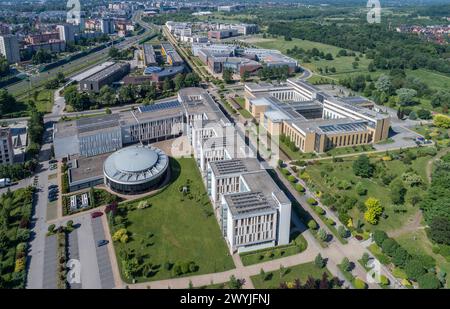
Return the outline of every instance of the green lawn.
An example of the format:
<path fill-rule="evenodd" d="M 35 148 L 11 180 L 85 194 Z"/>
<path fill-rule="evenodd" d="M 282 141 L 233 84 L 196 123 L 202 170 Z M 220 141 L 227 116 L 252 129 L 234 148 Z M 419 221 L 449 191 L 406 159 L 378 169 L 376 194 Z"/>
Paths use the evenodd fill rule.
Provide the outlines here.
<path fill-rule="evenodd" d="M 271 272 L 271 277 L 266 280 L 259 274 L 251 277 L 253 284 L 256 289 L 275 289 L 279 288 L 280 284 L 284 282 L 292 282 L 298 278 L 302 284 L 306 284 L 305 283 L 310 275 L 311 276 L 316 279 L 320 279 L 325 271 L 328 275 L 330 280 L 333 277 L 326 267 L 322 269 L 317 267 L 313 261 L 308 263 L 300 264 L 292 267 L 286 268 L 287 273 L 282 276 L 281 277 L 280 270 L 278 270 Z"/>
<path fill-rule="evenodd" d="M 252 252 L 246 253 L 241 253 L 241 261 L 245 266 L 264 262 L 281 258 L 297 254 L 306 250 L 308 244 L 305 238 L 300 234 L 293 239 L 289 245 L 272 248 L 264 249 Z"/>
<path fill-rule="evenodd" d="M 292 49 L 296 46 L 305 50 L 315 48 L 326 53 L 332 53 L 334 60 L 326 60 L 322 59 L 318 60 L 311 59 L 311 63 L 305 63 L 301 61 L 301 65 L 310 69 L 317 73 L 319 68 L 325 69 L 325 67 L 331 68 L 332 67 L 336 68 L 336 73 L 330 73 L 326 74 L 324 70 L 322 74 L 326 75 L 346 74 L 360 72 L 367 73 L 367 68 L 371 60 L 365 58 L 364 56 L 360 57 L 358 69 L 353 68 L 352 63 L 355 62 L 355 57 L 336 57 L 337 54 L 342 48 L 322 43 L 298 39 L 292 39 L 292 41 L 285 41 L 283 37 L 262 39 L 259 35 L 260 40 L 256 39 L 254 44 L 259 47 L 278 50 L 285 54 L 288 49 Z M 358 56 L 361 53 L 357 53 Z"/>
<path fill-rule="evenodd" d="M 252 119 L 253 117 L 251 113 L 245 109 L 245 99 L 241 97 L 236 97 L 235 100 L 241 107 L 241 109 L 237 111 L 245 118 L 248 119 Z"/>
<path fill-rule="evenodd" d="M 322 192 L 327 192 L 333 195 L 346 193 L 346 195 L 355 197 L 358 201 L 363 202 L 369 197 L 377 198 L 385 209 L 385 213 L 388 215 L 388 219 L 381 219 L 378 225 L 374 226 L 367 224 L 363 227 L 369 230 L 376 228 L 388 231 L 397 229 L 401 226 L 417 213 L 419 208 L 404 204 L 406 212 L 394 212 L 395 207 L 390 198 L 390 191 L 389 186 L 384 185 L 379 178 L 361 178 L 355 175 L 352 168 L 353 162 L 357 157 L 354 157 L 343 158 L 343 162 L 334 162 L 330 160 L 322 161 L 318 164 L 307 166 L 306 171 L 311 178 L 312 185 L 313 189 Z M 426 182 L 426 167 L 427 163 L 431 158 L 430 156 L 420 157 L 413 161 L 411 165 L 405 164 L 399 160 L 380 162 L 380 158 L 385 153 L 376 155 L 370 160 L 376 164 L 385 164 L 388 172 L 396 176 L 400 176 L 410 168 L 414 171 Z M 353 207 L 349 213 L 355 223 L 357 218 L 363 221 L 363 214 L 357 207 Z M 362 183 L 367 190 L 367 194 L 363 196 L 359 196 L 354 189 L 357 183 Z M 339 189 L 336 185 L 339 181 L 344 181 L 352 185 L 348 190 Z"/>
<path fill-rule="evenodd" d="M 124 257 L 123 252 L 135 250 L 139 253 L 139 265 L 152 263 L 152 271 L 146 275 L 139 271 L 135 278 L 139 282 L 164 279 L 172 277 L 172 271 L 165 268 L 166 263 L 174 264 L 178 262 L 186 262 L 193 261 L 198 266 L 198 270 L 193 274 L 204 274 L 224 271 L 235 267 L 225 242 L 221 235 L 216 219 L 212 212 L 212 207 L 207 196 L 194 159 L 190 158 L 171 159 L 172 182 L 156 195 L 143 199 L 148 202 L 149 207 L 144 209 L 135 209 L 140 201 L 138 201 L 120 206 L 120 210 L 128 209 L 124 215 L 127 221 L 126 228 L 131 239 L 125 244 L 116 242 L 115 247 L 118 257 L 123 279 L 128 282 L 132 280 L 124 275 Z M 189 186 L 189 194 L 185 197 L 179 190 L 184 186 Z M 119 228 L 116 218 L 113 230 Z"/>

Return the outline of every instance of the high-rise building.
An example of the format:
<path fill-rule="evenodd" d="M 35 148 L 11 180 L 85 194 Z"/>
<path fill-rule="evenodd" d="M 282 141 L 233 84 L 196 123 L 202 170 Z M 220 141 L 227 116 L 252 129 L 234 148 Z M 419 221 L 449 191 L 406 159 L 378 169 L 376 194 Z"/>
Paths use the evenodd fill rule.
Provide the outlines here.
<path fill-rule="evenodd" d="M 59 36 L 61 40 L 68 42 L 74 42 L 75 40 L 75 26 L 71 24 L 62 24 L 64 25 L 59 25 L 58 24 L 57 29 L 59 32 Z"/>
<path fill-rule="evenodd" d="M 4 56 L 10 64 L 11 63 L 16 63 L 20 62 L 20 52 L 19 43 L 17 37 L 12 35 L 2 35 L 4 36 L 0 36 L 0 54 Z"/>
<path fill-rule="evenodd" d="M 9 128 L 0 128 L 0 165 L 6 165 L 13 164 L 14 159 L 13 161 L 14 156 L 11 132 Z"/>
<path fill-rule="evenodd" d="M 101 28 L 101 32 L 105 34 L 110 34 L 114 33 L 114 23 L 112 19 L 110 18 L 102 18 L 100 22 Z"/>

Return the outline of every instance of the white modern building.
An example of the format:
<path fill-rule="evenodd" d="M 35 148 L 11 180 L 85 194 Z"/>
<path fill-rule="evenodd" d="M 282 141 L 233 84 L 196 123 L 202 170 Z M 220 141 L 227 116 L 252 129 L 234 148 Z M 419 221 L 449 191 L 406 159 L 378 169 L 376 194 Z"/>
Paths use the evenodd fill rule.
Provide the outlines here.
<path fill-rule="evenodd" d="M 289 243 L 290 230 L 291 202 L 269 175 L 260 165 L 256 158 L 245 158 L 216 161 L 208 163 L 207 178 L 207 191 L 212 201 L 217 219 L 223 235 L 226 239 L 231 252 L 242 252 L 280 245 L 284 245 Z"/>
<path fill-rule="evenodd" d="M 67 23 L 62 25 L 57 25 L 57 30 L 59 31 L 60 39 L 67 42 L 74 42 L 75 40 L 75 34 L 77 31 L 76 26 L 72 24 Z"/>
<path fill-rule="evenodd" d="M 16 36 L 12 35 L 4 35 L 0 36 L 0 54 L 4 56 L 8 62 L 9 63 L 16 63 L 20 62 L 20 48 L 18 40 Z"/>
<path fill-rule="evenodd" d="M 114 22 L 112 18 L 102 18 L 100 22 L 100 24 L 101 32 L 105 34 L 113 34 L 114 32 Z"/>

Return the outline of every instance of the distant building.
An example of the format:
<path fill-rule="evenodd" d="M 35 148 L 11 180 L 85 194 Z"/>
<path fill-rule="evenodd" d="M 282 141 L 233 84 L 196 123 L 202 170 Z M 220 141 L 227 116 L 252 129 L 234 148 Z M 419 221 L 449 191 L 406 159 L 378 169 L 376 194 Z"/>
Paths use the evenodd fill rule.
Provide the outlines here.
<path fill-rule="evenodd" d="M 2 35 L 4 36 L 0 36 L 0 54 L 4 56 L 10 64 L 11 63 L 16 63 L 20 62 L 20 49 L 18 40 L 16 36 L 12 35 Z"/>
<path fill-rule="evenodd" d="M 80 82 L 80 90 L 90 92 L 99 92 L 102 87 L 106 85 L 109 85 L 125 76 L 125 75 L 129 73 L 130 69 L 130 63 L 117 63 L 85 79 Z"/>
<path fill-rule="evenodd" d="M 112 19 L 110 18 L 102 18 L 100 22 L 101 32 L 105 34 L 110 34 L 114 33 L 114 23 Z"/>
<path fill-rule="evenodd" d="M 223 29 L 221 30 L 217 30 L 209 31 L 208 34 L 208 38 L 211 39 L 218 39 L 218 40 L 226 38 L 233 37 L 238 35 L 238 30 L 236 29 Z"/>
<path fill-rule="evenodd" d="M 64 41 L 67 42 L 74 42 L 75 40 L 76 26 L 75 26 L 71 24 L 62 24 L 64 25 L 59 25 L 56 27 L 59 32 L 59 38 Z"/>
<path fill-rule="evenodd" d="M 231 25 L 230 27 L 231 29 L 235 29 L 239 32 L 237 33 L 243 35 L 247 35 L 256 34 L 258 31 L 258 26 L 255 24 L 237 24 L 235 25 Z"/>
<path fill-rule="evenodd" d="M 48 33 L 43 33 L 39 34 L 29 35 L 26 37 L 25 37 L 24 41 L 29 44 L 37 44 L 46 43 L 52 40 L 58 40 L 60 39 L 60 35 L 59 32 L 50 32 Z"/>
<path fill-rule="evenodd" d="M 14 160 L 14 153 L 11 132 L 9 128 L 0 128 L 0 165 L 8 165 L 13 164 Z"/>
<path fill-rule="evenodd" d="M 35 52 L 39 50 L 43 50 L 47 51 L 51 53 L 57 53 L 64 52 L 66 49 L 66 42 L 58 39 L 59 40 L 50 40 L 49 42 L 45 42 L 37 44 L 30 44 L 25 46 L 25 49 L 31 51 L 31 52 Z"/>
<path fill-rule="evenodd" d="M 161 43 L 161 49 L 162 55 L 166 57 L 167 61 L 170 65 L 177 66 L 184 64 L 184 62 L 180 55 L 177 52 L 172 44 L 168 42 L 163 42 L 165 43 Z"/>
<path fill-rule="evenodd" d="M 156 56 L 153 46 L 150 44 L 147 43 L 142 45 L 144 46 L 142 47 L 143 51 L 143 55 L 144 65 L 148 67 L 149 66 L 155 66 L 157 65 Z"/>

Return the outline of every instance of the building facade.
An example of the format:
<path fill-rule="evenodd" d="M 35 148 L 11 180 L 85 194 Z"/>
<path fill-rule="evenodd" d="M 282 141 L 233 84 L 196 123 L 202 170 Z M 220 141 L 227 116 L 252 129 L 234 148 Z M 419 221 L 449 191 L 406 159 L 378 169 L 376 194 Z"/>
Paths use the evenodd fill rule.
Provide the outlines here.
<path fill-rule="evenodd" d="M 9 128 L 0 128 L 0 165 L 10 165 L 14 163 L 14 152 L 11 132 Z"/>
<path fill-rule="evenodd" d="M 4 56 L 8 62 L 9 63 L 19 63 L 20 61 L 20 48 L 18 40 L 16 36 L 12 35 L 4 35 L 0 36 L 0 54 Z"/>

